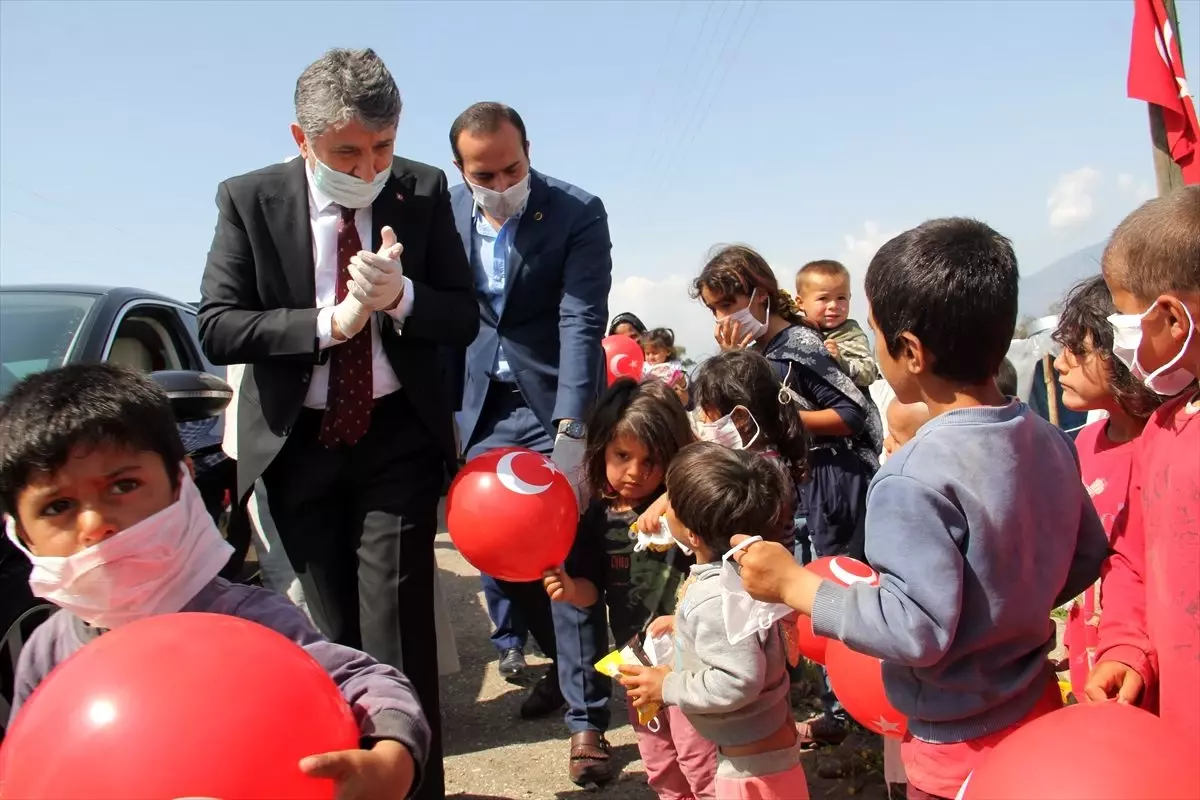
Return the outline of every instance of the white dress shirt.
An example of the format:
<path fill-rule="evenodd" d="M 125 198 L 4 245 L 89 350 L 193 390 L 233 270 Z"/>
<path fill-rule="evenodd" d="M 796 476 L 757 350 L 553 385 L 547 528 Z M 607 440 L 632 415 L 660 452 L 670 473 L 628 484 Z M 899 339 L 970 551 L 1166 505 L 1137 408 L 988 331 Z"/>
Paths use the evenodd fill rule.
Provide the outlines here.
<path fill-rule="evenodd" d="M 313 258 L 315 266 L 315 303 L 320 311 L 317 320 L 317 338 L 321 350 L 344 343 L 332 337 L 332 318 L 335 305 L 338 270 L 337 255 L 337 231 L 342 212 L 340 207 L 315 185 L 311 169 L 306 165 L 309 196 L 310 222 L 313 238 Z M 384 352 L 377 317 L 373 313 L 371 318 L 373 397 L 380 398 L 400 389 L 400 382 Z M 309 408 L 325 409 L 330 367 L 327 363 L 314 366 L 304 405 Z M 370 250 L 372 239 L 372 207 L 368 206 L 355 211 L 355 224 L 364 250 Z M 405 275 L 402 299 L 396 308 L 386 312 L 401 325 L 412 311 L 414 290 L 411 280 Z"/>

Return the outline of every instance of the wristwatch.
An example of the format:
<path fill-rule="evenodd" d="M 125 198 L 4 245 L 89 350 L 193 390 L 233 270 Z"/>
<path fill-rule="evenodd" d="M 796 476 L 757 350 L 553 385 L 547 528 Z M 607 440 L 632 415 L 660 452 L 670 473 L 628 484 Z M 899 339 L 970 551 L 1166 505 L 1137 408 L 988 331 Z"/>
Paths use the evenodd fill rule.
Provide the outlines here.
<path fill-rule="evenodd" d="M 559 435 L 563 435 L 573 439 L 579 440 L 584 438 L 586 433 L 584 422 L 577 420 L 563 420 L 559 422 L 558 431 Z"/>

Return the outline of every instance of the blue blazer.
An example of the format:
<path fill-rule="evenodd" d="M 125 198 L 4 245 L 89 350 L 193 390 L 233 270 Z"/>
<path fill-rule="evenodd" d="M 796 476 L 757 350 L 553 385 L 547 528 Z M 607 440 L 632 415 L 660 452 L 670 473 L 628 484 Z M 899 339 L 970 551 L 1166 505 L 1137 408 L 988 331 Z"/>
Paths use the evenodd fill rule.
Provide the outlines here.
<path fill-rule="evenodd" d="M 533 171 L 529 200 L 516 230 L 505 283 L 505 302 L 499 319 L 485 298 L 479 295 L 480 332 L 465 352 L 452 353 L 462 395 L 459 423 L 462 449 L 467 447 L 481 413 L 500 344 L 525 401 L 553 438 L 555 422 L 564 419 L 584 419 L 604 386 L 605 372 L 601 344 L 608 316 L 607 301 L 611 283 L 611 244 L 607 216 L 602 200 L 574 186 Z M 455 223 L 470 258 L 472 243 L 474 201 L 469 188 L 461 183 L 450 190 Z"/>

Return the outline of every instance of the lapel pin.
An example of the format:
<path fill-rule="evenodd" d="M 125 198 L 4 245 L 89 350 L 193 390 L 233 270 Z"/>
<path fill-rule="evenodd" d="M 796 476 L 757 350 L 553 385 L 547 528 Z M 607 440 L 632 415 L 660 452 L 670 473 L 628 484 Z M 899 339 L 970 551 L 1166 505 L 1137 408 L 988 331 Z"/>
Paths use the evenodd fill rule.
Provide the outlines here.
<path fill-rule="evenodd" d="M 533 217 L 535 221 L 540 221 L 543 219 L 543 215 L 541 211 L 537 211 L 536 213 L 535 211 L 534 217 Z"/>
<path fill-rule="evenodd" d="M 396 195 L 396 199 L 399 201 L 403 202 L 405 199 L 403 194 L 397 191 Z"/>

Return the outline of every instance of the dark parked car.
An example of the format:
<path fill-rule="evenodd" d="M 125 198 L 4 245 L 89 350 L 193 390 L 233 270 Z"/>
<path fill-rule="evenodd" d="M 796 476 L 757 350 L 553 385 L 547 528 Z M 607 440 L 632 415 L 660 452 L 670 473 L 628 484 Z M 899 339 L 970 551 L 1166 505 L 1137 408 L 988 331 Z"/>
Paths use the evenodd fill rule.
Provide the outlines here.
<path fill-rule="evenodd" d="M 221 368 L 214 367 L 203 357 L 197 339 L 196 309 L 191 305 L 138 289 L 50 285 L 40 286 L 0 287 L 0 399 L 26 375 L 72 363 L 113 362 L 151 374 L 169 394 L 187 452 L 195 465 L 195 480 L 214 519 L 225 527 L 235 490 L 235 464 L 222 453 L 223 412 L 232 395 Z M 4 536 L 0 536 L 0 660 L 0 737 L 6 724 L 17 655 L 31 631 L 54 610 L 33 597 L 28 587 L 29 563 Z M 230 538 L 237 550 L 225 574 L 239 578 L 248 543 L 248 534 Z"/>

